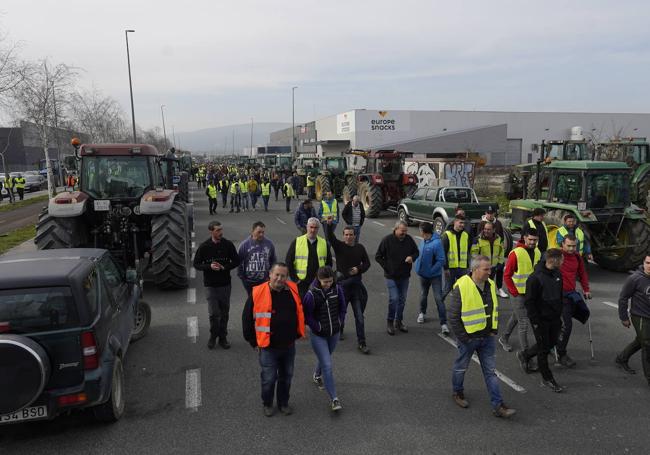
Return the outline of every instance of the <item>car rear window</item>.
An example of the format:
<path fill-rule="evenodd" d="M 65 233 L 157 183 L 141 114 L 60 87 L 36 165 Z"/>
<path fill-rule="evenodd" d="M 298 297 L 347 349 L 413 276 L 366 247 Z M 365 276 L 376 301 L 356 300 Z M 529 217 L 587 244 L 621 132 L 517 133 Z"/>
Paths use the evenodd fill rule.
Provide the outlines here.
<path fill-rule="evenodd" d="M 69 287 L 52 287 L 47 288 L 0 290 L 0 333 L 24 333 L 69 328 L 79 325 L 79 318 L 77 309 Z"/>

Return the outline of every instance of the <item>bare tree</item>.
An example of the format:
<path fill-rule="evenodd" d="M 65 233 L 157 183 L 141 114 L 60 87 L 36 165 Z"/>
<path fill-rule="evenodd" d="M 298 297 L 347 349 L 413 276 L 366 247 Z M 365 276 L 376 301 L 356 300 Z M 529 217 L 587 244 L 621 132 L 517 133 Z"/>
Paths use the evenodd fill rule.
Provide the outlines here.
<path fill-rule="evenodd" d="M 90 91 L 81 91 L 75 92 L 71 95 L 70 110 L 72 123 L 78 131 L 82 131 L 89 136 L 92 142 L 101 143 L 110 143 L 121 142 L 127 134 L 126 125 L 122 108 L 116 100 L 110 97 L 104 95 L 98 90 L 94 88 Z"/>
<path fill-rule="evenodd" d="M 17 51 L 18 45 L 14 43 L 5 44 L 6 39 L 6 35 L 0 35 L 0 102 L 6 101 L 9 94 L 24 81 L 28 71 L 29 65 L 18 58 Z"/>
<path fill-rule="evenodd" d="M 49 154 L 49 144 L 52 138 L 52 127 L 56 127 L 59 120 L 63 117 L 70 90 L 76 76 L 74 69 L 64 64 L 60 64 L 53 66 L 46 60 L 42 60 L 27 73 L 24 80 L 11 91 L 13 106 L 17 118 L 33 123 L 37 128 L 44 153 L 47 169 L 48 190 L 50 198 L 54 196 L 55 188 L 52 172 L 52 166 Z"/>

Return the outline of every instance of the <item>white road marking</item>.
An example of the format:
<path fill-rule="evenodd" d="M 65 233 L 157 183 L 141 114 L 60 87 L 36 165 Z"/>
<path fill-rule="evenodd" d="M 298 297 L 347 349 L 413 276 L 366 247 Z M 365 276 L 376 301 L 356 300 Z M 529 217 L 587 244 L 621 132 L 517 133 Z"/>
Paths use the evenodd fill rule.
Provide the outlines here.
<path fill-rule="evenodd" d="M 276 217 L 276 221 L 277 220 L 281 223 L 285 225 L 287 224 L 286 222 L 278 217 Z"/>
<path fill-rule="evenodd" d="M 382 222 L 373 221 L 373 223 L 380 226 L 385 227 L 385 224 L 381 223 Z"/>
<path fill-rule="evenodd" d="M 192 343 L 196 343 L 199 334 L 198 321 L 198 317 L 194 316 L 192 317 L 188 317 L 187 320 L 187 336 L 191 338 L 192 342 Z"/>
<path fill-rule="evenodd" d="M 186 395 L 185 400 L 186 408 L 193 412 L 198 411 L 198 407 L 201 406 L 201 390 L 200 369 L 191 369 L 186 371 Z"/>
<path fill-rule="evenodd" d="M 190 270 L 190 278 L 192 279 L 196 278 L 196 270 L 193 266 Z"/>
<path fill-rule="evenodd" d="M 498 378 L 503 382 L 514 390 L 520 393 L 526 393 L 525 388 L 521 386 L 511 379 L 499 371 L 495 369 L 495 373 Z M 452 339 L 439 333 L 438 332 L 438 336 L 457 349 L 457 343 Z M 480 365 L 480 363 L 477 355 L 475 354 L 472 356 L 472 360 L 476 363 Z"/>
<path fill-rule="evenodd" d="M 197 303 L 196 302 L 196 289 L 194 288 L 189 288 L 187 291 L 187 299 L 188 303 L 193 304 Z"/>
<path fill-rule="evenodd" d="M 607 301 L 603 301 L 602 303 L 613 308 L 614 308 L 618 309 L 618 305 L 612 302 Z"/>

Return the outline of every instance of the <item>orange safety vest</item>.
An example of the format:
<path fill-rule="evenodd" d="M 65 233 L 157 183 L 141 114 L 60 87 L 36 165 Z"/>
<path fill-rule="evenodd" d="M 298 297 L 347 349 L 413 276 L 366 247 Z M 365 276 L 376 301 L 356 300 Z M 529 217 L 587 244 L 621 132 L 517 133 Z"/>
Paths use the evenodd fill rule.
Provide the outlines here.
<path fill-rule="evenodd" d="M 271 320 L 273 313 L 271 291 L 268 281 L 254 287 L 252 291 L 254 320 L 256 338 L 258 347 L 265 348 L 270 345 L 271 333 Z M 290 290 L 296 305 L 296 310 L 298 322 L 297 331 L 301 338 L 305 336 L 304 315 L 297 285 L 293 282 L 287 280 L 286 284 Z"/>

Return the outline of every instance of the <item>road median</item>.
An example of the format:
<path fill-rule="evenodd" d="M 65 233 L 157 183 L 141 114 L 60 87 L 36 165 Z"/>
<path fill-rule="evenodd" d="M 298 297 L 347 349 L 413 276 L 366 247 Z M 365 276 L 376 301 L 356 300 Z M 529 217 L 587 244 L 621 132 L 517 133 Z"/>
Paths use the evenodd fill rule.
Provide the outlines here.
<path fill-rule="evenodd" d="M 21 201 L 18 201 L 12 204 L 8 204 L 0 206 L 0 213 L 8 212 L 37 203 L 48 202 L 48 195 L 44 194 Z"/>
<path fill-rule="evenodd" d="M 3 254 L 13 248 L 25 242 L 30 239 L 34 238 L 36 234 L 36 229 L 35 225 L 30 225 L 16 229 L 4 234 L 0 234 L 0 254 Z"/>

